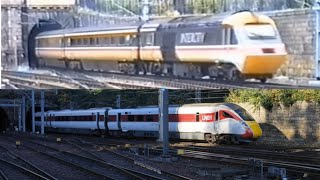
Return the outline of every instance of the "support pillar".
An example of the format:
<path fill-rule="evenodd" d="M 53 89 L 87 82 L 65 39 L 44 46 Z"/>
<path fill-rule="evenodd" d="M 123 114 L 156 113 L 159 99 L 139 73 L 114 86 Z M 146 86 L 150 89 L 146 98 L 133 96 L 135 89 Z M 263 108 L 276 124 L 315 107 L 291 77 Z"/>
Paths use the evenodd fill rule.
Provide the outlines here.
<path fill-rule="evenodd" d="M 18 122 L 18 131 L 21 132 L 22 130 L 22 122 L 21 124 L 22 120 L 22 106 L 20 105 L 18 109 L 19 109 L 18 115 L 19 113 Z"/>
<path fill-rule="evenodd" d="M 35 133 L 35 93 L 33 89 L 32 91 L 32 97 L 31 101 L 32 111 L 32 133 Z"/>
<path fill-rule="evenodd" d="M 169 107 L 168 102 L 168 90 L 166 89 L 160 89 L 159 92 L 159 111 L 160 115 L 159 122 L 160 126 L 159 133 L 159 141 L 162 142 L 163 146 L 163 154 L 164 156 L 168 156 L 169 154 L 169 134 L 168 130 L 169 126 L 168 121 L 168 111 Z"/>
<path fill-rule="evenodd" d="M 44 103 L 45 105 L 44 98 L 44 90 L 41 90 L 41 135 L 44 135 Z"/>
<path fill-rule="evenodd" d="M 116 98 L 116 108 L 119 109 L 121 108 L 121 95 L 117 95 Z"/>
<path fill-rule="evenodd" d="M 201 103 L 201 90 L 195 90 L 195 102 L 197 103 Z"/>
<path fill-rule="evenodd" d="M 26 98 L 24 95 L 22 98 L 22 106 L 21 104 L 22 110 L 22 117 L 21 115 L 22 119 L 22 131 L 25 132 L 26 130 L 26 111 L 25 113 L 26 105 Z"/>

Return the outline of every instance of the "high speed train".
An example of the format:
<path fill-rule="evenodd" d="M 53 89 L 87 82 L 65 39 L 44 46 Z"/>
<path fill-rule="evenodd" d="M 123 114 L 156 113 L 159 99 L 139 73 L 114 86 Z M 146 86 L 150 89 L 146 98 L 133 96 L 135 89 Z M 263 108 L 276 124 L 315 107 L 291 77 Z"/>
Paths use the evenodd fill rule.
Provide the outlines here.
<path fill-rule="evenodd" d="M 232 80 L 236 81 L 250 78 L 254 78 L 264 82 L 273 76 L 287 58 L 287 51 L 278 31 L 275 23 L 270 17 L 248 11 L 243 11 L 232 14 L 226 15 L 187 16 L 156 19 L 145 22 L 121 25 L 111 25 L 99 27 L 89 27 L 49 31 L 43 32 L 35 36 L 35 44 L 34 52 L 38 60 L 38 66 L 44 66 L 95 71 L 115 71 L 130 74 L 143 74 L 165 75 L 177 77 L 198 78 L 208 77 L 216 79 Z"/>
<path fill-rule="evenodd" d="M 197 104 L 188 104 L 176 106 L 170 106 L 168 111 L 169 131 L 170 138 L 178 139 L 197 140 L 205 140 L 210 143 L 223 142 L 232 143 L 247 142 L 251 142 L 260 138 L 263 133 L 258 123 L 243 108 L 238 105 L 230 103 L 199 103 Z M 93 131 L 106 133 L 113 136 L 123 135 L 133 137 L 158 137 L 159 127 L 159 108 L 155 106 L 153 107 L 143 107 L 131 109 L 122 109 L 100 108 L 81 110 L 72 110 L 48 111 L 44 113 L 44 126 L 49 130 L 59 132 L 79 132 L 88 133 Z M 41 122 L 41 112 L 35 113 L 36 121 L 36 127 L 40 128 Z"/>

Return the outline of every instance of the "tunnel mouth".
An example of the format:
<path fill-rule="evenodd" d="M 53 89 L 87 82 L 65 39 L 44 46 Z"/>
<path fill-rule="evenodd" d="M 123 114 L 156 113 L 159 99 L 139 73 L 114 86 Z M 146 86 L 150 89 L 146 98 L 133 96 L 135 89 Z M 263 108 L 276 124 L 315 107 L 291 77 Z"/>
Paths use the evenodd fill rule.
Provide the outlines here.
<path fill-rule="evenodd" d="M 10 120 L 6 111 L 1 107 L 0 108 L 0 132 L 7 131 L 7 128 L 8 130 L 10 124 Z"/>
<path fill-rule="evenodd" d="M 26 131 L 30 131 L 31 133 L 32 129 L 32 109 L 31 107 L 27 110 L 26 115 Z M 41 112 L 41 107 L 39 106 L 35 106 L 35 113 L 40 112 Z M 52 110 L 52 108 L 44 107 L 44 112 L 51 110 Z"/>
<path fill-rule="evenodd" d="M 51 19 L 39 19 L 38 23 L 35 25 L 34 25 L 29 34 L 28 39 L 28 59 L 29 67 L 34 68 L 38 68 L 39 66 L 39 62 L 35 52 L 36 44 L 36 36 L 41 33 L 46 31 L 57 30 L 62 29 L 62 25 L 56 21 Z"/>

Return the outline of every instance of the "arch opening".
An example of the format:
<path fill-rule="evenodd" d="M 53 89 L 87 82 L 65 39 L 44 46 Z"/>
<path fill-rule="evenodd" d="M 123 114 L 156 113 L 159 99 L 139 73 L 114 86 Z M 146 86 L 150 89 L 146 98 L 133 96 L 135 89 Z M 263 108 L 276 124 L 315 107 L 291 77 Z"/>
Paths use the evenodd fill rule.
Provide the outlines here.
<path fill-rule="evenodd" d="M 10 120 L 6 111 L 1 107 L 0 108 L 0 132 L 7 131 L 9 127 L 10 121 Z"/>
<path fill-rule="evenodd" d="M 37 68 L 39 66 L 39 62 L 37 58 L 35 50 L 36 44 L 35 38 L 39 33 L 47 31 L 62 29 L 62 25 L 56 21 L 51 19 L 39 19 L 39 20 L 38 24 L 34 25 L 29 34 L 28 39 L 28 59 L 29 67 L 33 68 Z"/>

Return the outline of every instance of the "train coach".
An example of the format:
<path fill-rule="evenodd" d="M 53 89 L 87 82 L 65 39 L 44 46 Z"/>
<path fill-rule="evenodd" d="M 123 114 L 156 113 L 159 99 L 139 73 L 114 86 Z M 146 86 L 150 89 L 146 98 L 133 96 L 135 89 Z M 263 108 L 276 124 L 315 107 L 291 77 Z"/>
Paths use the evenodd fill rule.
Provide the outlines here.
<path fill-rule="evenodd" d="M 36 44 L 35 53 L 41 66 L 49 66 L 83 70 L 108 71 L 119 71 L 130 74 L 148 73 L 158 75 L 166 75 L 193 78 L 211 77 L 216 79 L 233 80 L 241 80 L 251 78 L 259 79 L 263 82 L 272 77 L 286 60 L 287 53 L 274 21 L 267 16 L 258 14 L 248 11 L 242 11 L 226 16 L 189 16 L 170 18 L 156 19 L 145 22 L 124 25 L 67 29 L 43 32 L 36 36 L 35 40 Z"/>
<path fill-rule="evenodd" d="M 258 123 L 241 107 L 235 104 L 229 103 L 221 103 L 217 104 L 211 103 L 201 103 L 197 104 L 187 104 L 179 106 L 170 106 L 168 119 L 169 121 L 169 130 L 170 138 L 176 139 L 199 140 L 205 140 L 210 143 L 221 142 L 235 143 L 242 142 L 251 142 L 258 139 L 262 135 L 262 131 Z M 142 107 L 131 109 L 117 109 L 103 108 L 83 110 L 73 110 L 51 111 L 45 112 L 44 120 L 46 129 L 61 132 L 104 132 L 110 135 L 115 136 L 124 135 L 132 137 L 158 137 L 159 127 L 159 107 Z M 41 112 L 36 113 L 36 126 L 40 127 L 40 122 Z"/>

